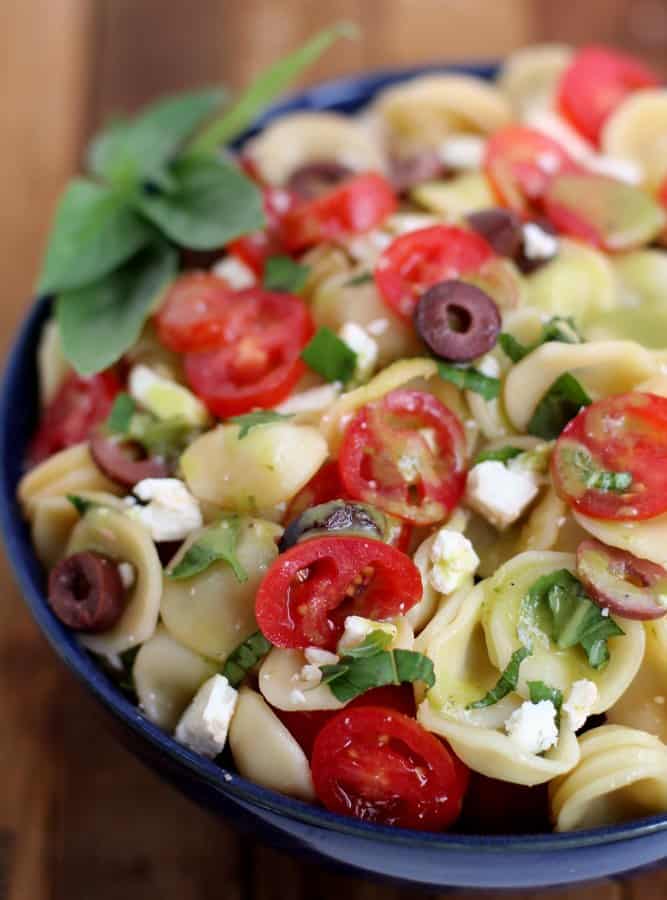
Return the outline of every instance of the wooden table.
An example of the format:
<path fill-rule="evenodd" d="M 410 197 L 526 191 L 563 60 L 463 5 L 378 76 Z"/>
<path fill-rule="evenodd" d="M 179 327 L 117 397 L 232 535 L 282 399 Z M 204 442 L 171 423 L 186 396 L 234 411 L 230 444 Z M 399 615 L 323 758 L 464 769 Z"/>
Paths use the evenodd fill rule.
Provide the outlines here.
<path fill-rule="evenodd" d="M 4 23 L 0 34 L 2 143 L 0 147 L 1 246 L 3 301 L 0 311 L 0 334 L 5 346 L 26 304 L 58 192 L 78 165 L 86 138 L 112 113 L 134 108 L 163 91 L 222 81 L 236 87 L 315 30 L 341 17 L 357 20 L 365 31 L 361 42 L 340 46 L 309 73 L 309 80 L 380 66 L 434 60 L 494 57 L 536 40 L 607 41 L 628 47 L 651 59 L 666 74 L 667 4 L 661 0 L 261 0 L 3 0 Z M 5 564 L 3 601 L 0 605 L 0 770 L 4 776 L 0 807 L 0 900 L 135 900 L 151 896 L 169 900 L 297 900 L 407 898 L 416 894 L 374 885 L 298 864 L 273 852 L 238 840 L 232 828 L 207 816 L 161 782 L 126 753 L 105 730 L 93 702 L 55 660 L 20 601 Z M 640 877 L 624 884 L 609 881 L 594 888 L 565 889 L 547 895 L 555 900 L 582 900 L 592 894 L 599 900 L 656 900 L 667 896 L 667 872 Z M 539 892 L 517 895 L 533 899 L 548 896 Z"/>

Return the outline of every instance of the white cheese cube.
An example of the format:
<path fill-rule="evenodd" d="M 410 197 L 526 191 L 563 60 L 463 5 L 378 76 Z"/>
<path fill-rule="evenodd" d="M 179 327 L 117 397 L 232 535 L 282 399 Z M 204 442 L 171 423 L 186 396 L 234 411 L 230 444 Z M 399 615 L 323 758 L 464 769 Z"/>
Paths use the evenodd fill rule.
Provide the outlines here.
<path fill-rule="evenodd" d="M 582 728 L 591 712 L 598 698 L 598 689 L 595 683 L 586 679 L 573 682 L 568 697 L 562 707 L 562 711 L 566 715 L 573 730 L 577 731 Z"/>
<path fill-rule="evenodd" d="M 211 270 L 213 274 L 220 278 L 225 280 L 230 287 L 234 290 L 243 290 L 254 286 L 256 282 L 256 278 L 255 274 L 250 267 L 245 264 L 240 258 L 234 255 L 229 255 L 214 264 Z"/>
<path fill-rule="evenodd" d="M 183 482 L 173 478 L 161 478 L 157 479 L 144 479 L 133 488 L 133 494 L 148 505 L 135 504 L 128 507 L 127 514 L 140 523 L 149 531 L 155 542 L 183 540 L 194 530 L 201 527 L 203 523 L 202 513 L 196 499 L 192 496 Z"/>
<path fill-rule="evenodd" d="M 337 664 L 339 661 L 339 656 L 336 654 L 326 650 L 316 647 L 307 647 L 304 652 L 305 657 L 308 663 L 314 666 L 333 665 Z"/>
<path fill-rule="evenodd" d="M 226 677 L 216 674 L 203 684 L 183 714 L 176 727 L 175 739 L 192 750 L 206 757 L 213 758 L 220 754 L 224 748 L 230 723 L 238 698 L 238 692 L 231 687 Z"/>
<path fill-rule="evenodd" d="M 397 627 L 389 622 L 385 622 L 375 621 L 354 615 L 346 617 L 344 625 L 344 631 L 338 643 L 337 650 L 339 655 L 344 655 L 346 650 L 357 646 L 363 643 L 367 636 L 374 631 L 381 630 L 391 635 L 393 640 L 397 634 Z"/>
<path fill-rule="evenodd" d="M 477 369 L 483 374 L 489 377 L 498 378 L 501 374 L 501 368 L 497 359 L 492 354 L 487 354 L 481 359 L 477 365 Z"/>
<path fill-rule="evenodd" d="M 540 754 L 555 746 L 558 741 L 558 729 L 556 723 L 556 708 L 550 700 L 542 700 L 537 703 L 525 702 L 516 710 L 512 714 L 505 723 L 505 729 L 510 739 L 524 754 Z"/>
<path fill-rule="evenodd" d="M 477 135 L 471 134 L 453 134 L 445 139 L 438 148 L 440 158 L 446 167 L 458 170 L 478 170 L 482 167 L 486 146 L 486 141 Z"/>
<path fill-rule="evenodd" d="M 207 409 L 195 395 L 185 387 L 170 379 L 163 377 L 147 366 L 140 363 L 132 368 L 128 381 L 129 393 L 141 406 L 159 419 L 181 418 L 187 423 L 196 427 L 205 425 L 210 421 Z"/>
<path fill-rule="evenodd" d="M 549 259 L 557 253 L 559 248 L 559 242 L 557 238 L 533 222 L 528 222 L 522 226 L 523 240 L 523 251 L 526 257 L 531 260 L 536 260 Z"/>
<path fill-rule="evenodd" d="M 467 505 L 485 518 L 499 530 L 503 530 L 519 519 L 537 495 L 539 490 L 536 478 L 530 473 L 508 469 L 504 464 L 498 461 L 484 461 L 474 466 L 469 472 L 465 498 Z"/>
<path fill-rule="evenodd" d="M 459 532 L 442 527 L 436 534 L 430 552 L 430 561 L 432 565 L 428 572 L 428 579 L 435 590 L 443 594 L 450 594 L 456 590 L 468 576 L 473 574 L 476 570 L 480 561 L 469 539 Z"/>
<path fill-rule="evenodd" d="M 368 380 L 373 373 L 378 360 L 379 348 L 377 342 L 371 337 L 365 329 L 356 323 L 348 321 L 344 323 L 339 332 L 339 336 L 356 355 L 355 379 L 362 382 Z"/>
<path fill-rule="evenodd" d="M 322 677 L 322 673 L 318 665 L 306 664 L 301 669 L 299 677 L 301 682 L 309 689 L 316 687 L 321 683 Z"/>

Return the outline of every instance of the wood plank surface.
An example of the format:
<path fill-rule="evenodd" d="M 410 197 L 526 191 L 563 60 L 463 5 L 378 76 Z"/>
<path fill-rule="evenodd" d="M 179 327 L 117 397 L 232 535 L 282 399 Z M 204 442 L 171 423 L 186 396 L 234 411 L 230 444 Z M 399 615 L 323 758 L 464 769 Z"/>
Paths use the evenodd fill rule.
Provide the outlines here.
<path fill-rule="evenodd" d="M 3 303 L 0 309 L 0 337 L 4 347 L 25 308 L 57 194 L 78 164 L 86 138 L 115 112 L 133 109 L 164 91 L 222 81 L 236 88 L 316 29 L 341 17 L 357 21 L 364 27 L 361 41 L 339 46 L 308 73 L 307 82 L 367 68 L 434 60 L 496 57 L 534 40 L 611 41 L 647 56 L 666 74 L 667 4 L 664 0 L 335 0 L 194 0 L 188 4 L 155 0 L 4 0 L 0 50 L 4 73 L 0 85 L 2 136 L 0 168 Z M 415 892 L 376 884 L 310 866 L 238 838 L 233 829 L 193 806 L 131 757 L 108 731 L 94 703 L 58 664 L 25 611 L 3 563 L 3 597 L 0 606 L 0 768 L 4 776 L 0 804 L 0 900 L 137 900 L 154 896 L 166 900 L 329 900 L 415 900 Z M 646 874 L 631 880 L 549 892 L 477 893 L 478 900 L 499 900 L 500 896 L 538 900 L 661 900 L 667 896 L 667 872 Z M 469 895 L 456 891 L 445 895 L 456 900 Z"/>

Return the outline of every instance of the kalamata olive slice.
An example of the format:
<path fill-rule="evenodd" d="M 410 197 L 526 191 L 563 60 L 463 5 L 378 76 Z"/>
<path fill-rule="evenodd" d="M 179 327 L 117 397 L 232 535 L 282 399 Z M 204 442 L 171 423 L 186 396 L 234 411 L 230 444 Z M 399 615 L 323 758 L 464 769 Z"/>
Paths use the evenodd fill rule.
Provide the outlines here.
<path fill-rule="evenodd" d="M 155 478 L 168 477 L 170 473 L 170 468 L 167 462 L 159 457 L 146 457 L 141 447 L 135 442 L 119 440 L 100 431 L 92 436 L 89 443 L 90 451 L 95 463 L 102 472 L 113 481 L 125 487 L 132 487 L 140 481 L 147 478 Z"/>
<path fill-rule="evenodd" d="M 301 166 L 292 172 L 287 182 L 287 188 L 304 200 L 312 200 L 332 189 L 355 174 L 349 167 L 334 161 L 322 160 L 312 162 Z"/>
<path fill-rule="evenodd" d="M 302 540 L 327 534 L 353 535 L 384 540 L 388 531 L 386 518 L 383 513 L 366 504 L 335 500 L 308 509 L 288 524 L 279 543 L 280 552 L 284 552 Z"/>
<path fill-rule="evenodd" d="M 74 554 L 61 561 L 50 573 L 48 587 L 48 601 L 58 619 L 71 629 L 84 632 L 102 632 L 111 628 L 119 619 L 125 608 L 125 592 L 116 561 L 96 552 L 87 551 Z"/>
<path fill-rule="evenodd" d="M 416 308 L 415 321 L 418 333 L 431 350 L 438 356 L 451 362 L 467 362 L 487 352 L 495 345 L 501 325 L 501 318 L 497 306 L 487 294 L 476 286 L 457 280 L 447 280 L 432 286 L 420 298 Z"/>
<path fill-rule="evenodd" d="M 518 256 L 522 249 L 523 241 L 522 223 L 518 215 L 511 210 L 499 208 L 492 208 L 471 213 L 466 217 L 470 227 L 490 244 L 498 255 L 513 259 Z"/>
<path fill-rule="evenodd" d="M 397 193 L 405 193 L 418 185 L 436 178 L 441 177 L 445 174 L 446 168 L 436 150 L 426 150 L 409 156 L 391 158 L 389 166 L 389 178 Z"/>
<path fill-rule="evenodd" d="M 587 540 L 580 544 L 577 551 L 577 573 L 593 601 L 599 606 L 628 619 L 647 620 L 661 618 L 667 614 L 667 570 L 652 562 L 638 558 L 625 551 L 607 546 L 595 540 Z"/>

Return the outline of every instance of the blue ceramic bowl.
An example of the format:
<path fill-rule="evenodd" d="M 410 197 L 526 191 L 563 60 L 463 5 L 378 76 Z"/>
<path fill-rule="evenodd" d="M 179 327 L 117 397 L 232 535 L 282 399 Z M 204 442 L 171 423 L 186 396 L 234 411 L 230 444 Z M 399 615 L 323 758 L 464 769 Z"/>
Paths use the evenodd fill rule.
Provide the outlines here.
<path fill-rule="evenodd" d="M 376 876 L 428 887 L 516 888 L 549 886 L 604 877 L 655 864 L 667 857 L 667 816 L 663 815 L 621 826 L 563 835 L 533 835 L 513 837 L 460 836 L 455 834 L 425 834 L 364 824 L 288 798 L 254 784 L 185 749 L 149 722 L 116 688 L 49 610 L 44 593 L 45 575 L 36 559 L 15 496 L 26 446 L 35 425 L 38 403 L 35 356 L 39 333 L 49 313 L 49 302 L 41 299 L 31 310 L 10 353 L 0 395 L 0 515 L 7 553 L 32 614 L 59 656 L 106 708 L 117 725 L 120 737 L 152 768 L 198 802 L 227 817 L 273 845 Z M 444 68 L 436 67 L 383 72 L 326 83 L 301 93 L 274 107 L 257 126 L 285 113 L 303 109 L 355 111 L 369 101 L 377 91 L 408 76 Z M 488 65 L 461 66 L 459 70 L 491 78 L 495 67 Z"/>

